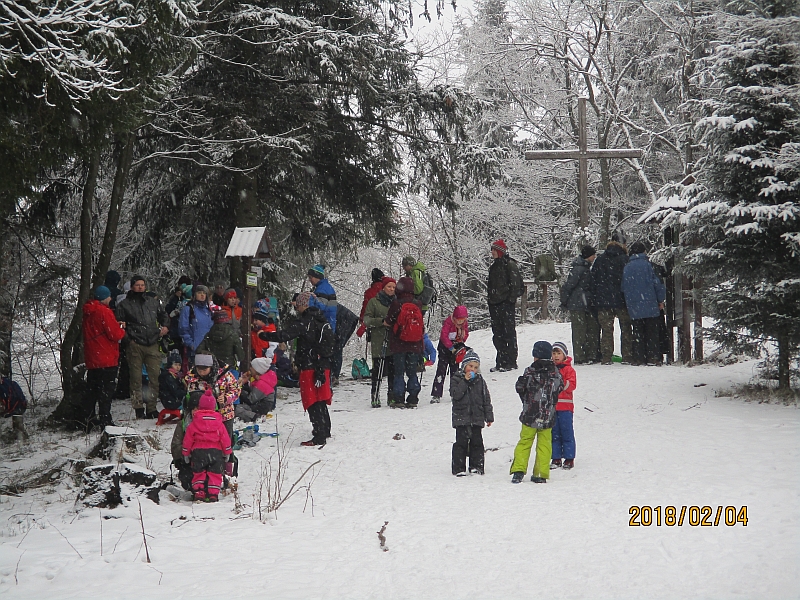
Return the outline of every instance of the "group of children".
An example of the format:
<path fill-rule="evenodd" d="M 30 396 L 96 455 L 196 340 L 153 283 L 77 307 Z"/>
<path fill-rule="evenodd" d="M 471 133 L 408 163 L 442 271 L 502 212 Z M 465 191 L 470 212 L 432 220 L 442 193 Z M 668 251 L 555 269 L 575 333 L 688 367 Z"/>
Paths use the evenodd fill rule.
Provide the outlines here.
<path fill-rule="evenodd" d="M 576 447 L 573 426 L 573 392 L 576 386 L 576 375 L 566 345 L 562 342 L 537 341 L 533 347 L 533 362 L 514 385 L 523 405 L 519 419 L 522 427 L 510 471 L 513 484 L 521 483 L 525 477 L 534 443 L 536 448 L 531 481 L 545 484 L 552 468 L 573 469 Z M 483 425 L 490 427 L 494 421 L 493 409 L 487 384 L 480 373 L 480 359 L 476 352 L 463 346 L 467 334 L 466 315 L 459 311 L 459 306 L 442 329 L 442 337 L 451 342 L 448 348 L 440 339 L 440 368 L 434 388 L 440 395 L 448 363 L 451 369 L 450 388 L 452 403 L 452 425 L 456 432 L 456 440 L 452 447 L 452 473 L 456 476 L 465 476 L 468 472 L 483 475 L 485 452 L 482 435 Z M 453 348 L 456 339 L 463 349 L 460 354 Z M 457 333 L 451 336 L 454 326 Z"/>

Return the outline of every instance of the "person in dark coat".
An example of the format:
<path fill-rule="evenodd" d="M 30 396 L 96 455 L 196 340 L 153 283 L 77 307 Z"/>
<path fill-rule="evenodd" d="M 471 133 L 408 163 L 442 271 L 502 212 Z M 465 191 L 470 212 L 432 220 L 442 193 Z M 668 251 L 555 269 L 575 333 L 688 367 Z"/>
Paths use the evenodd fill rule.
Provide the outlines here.
<path fill-rule="evenodd" d="M 409 277 L 402 277 L 396 284 L 396 298 L 389 307 L 384 322 L 388 328 L 389 339 L 388 348 L 392 356 L 394 371 L 393 398 L 387 403 L 391 408 L 416 408 L 419 402 L 419 393 L 421 389 L 417 374 L 417 368 L 423 353 L 424 327 L 420 302 L 414 297 L 414 281 Z M 416 311 L 411 307 L 405 310 L 407 315 L 414 313 L 418 321 L 415 325 L 420 329 L 418 339 L 403 339 L 408 337 L 403 331 L 404 327 L 401 315 L 406 304 L 416 306 Z"/>
<path fill-rule="evenodd" d="M 631 247 L 631 257 L 623 272 L 622 288 L 633 327 L 632 364 L 643 364 L 660 365 L 662 361 L 659 346 L 659 321 L 666 297 L 666 286 L 656 274 L 645 252 L 645 245 L 636 241 Z"/>
<path fill-rule="evenodd" d="M 378 295 L 379 292 L 383 290 L 384 284 L 383 280 L 385 275 L 379 268 L 373 268 L 371 274 L 372 284 L 364 293 L 361 311 L 359 315 L 359 321 L 360 325 L 356 333 L 358 337 L 362 337 L 368 329 L 364 322 L 364 317 L 367 305 L 371 299 Z M 368 335 L 368 341 L 370 339 Z"/>
<path fill-rule="evenodd" d="M 80 425 L 88 431 L 95 426 L 105 427 L 113 424 L 111 413 L 112 397 L 115 391 L 119 360 L 119 344 L 125 335 L 125 331 L 117 321 L 109 306 L 112 298 L 110 290 L 105 286 L 98 286 L 94 291 L 94 298 L 83 305 L 82 331 L 84 343 L 84 354 L 87 371 L 87 383 L 82 403 L 82 413 L 79 419 Z M 99 420 L 95 415 L 95 403 L 99 406 Z"/>
<path fill-rule="evenodd" d="M 182 360 L 180 352 L 173 350 L 168 356 L 166 368 L 162 369 L 159 378 L 159 399 L 166 410 L 177 410 L 181 408 L 184 399 L 186 395 L 186 387 L 184 386 L 182 372 Z"/>
<path fill-rule="evenodd" d="M 331 404 L 330 369 L 334 343 L 334 336 L 330 324 L 320 309 L 314 306 L 309 306 L 311 292 L 303 292 L 296 297 L 294 304 L 300 318 L 287 321 L 282 330 L 275 332 L 260 332 L 259 336 L 266 341 L 281 342 L 297 339 L 297 349 L 295 355 L 295 362 L 299 371 L 299 383 L 302 406 L 308 412 L 312 427 L 312 439 L 302 442 L 303 446 L 323 446 L 331 435 L 331 422 L 327 406 Z"/>
<path fill-rule="evenodd" d="M 630 362 L 632 336 L 630 320 L 621 287 L 624 268 L 628 261 L 626 239 L 623 232 L 618 230 L 613 233 L 611 241 L 603 254 L 597 257 L 592 266 L 592 281 L 594 293 L 594 304 L 597 312 L 600 329 L 600 346 L 603 364 L 612 364 L 614 345 L 614 320 L 618 318 L 621 332 L 621 353 L 623 362 Z"/>
<path fill-rule="evenodd" d="M 128 342 L 127 353 L 129 368 L 132 405 L 135 410 L 137 418 L 157 418 L 156 402 L 158 397 L 161 356 L 158 344 L 160 337 L 168 333 L 169 319 L 158 298 L 146 292 L 146 283 L 143 277 L 134 274 L 131 280 L 131 288 L 126 297 L 117 307 L 117 318 L 125 329 Z M 142 392 L 142 364 L 146 366 L 150 389 L 146 411 L 144 406 Z"/>
<path fill-rule="evenodd" d="M 359 317 L 342 304 L 337 303 L 337 311 L 334 354 L 332 364 L 332 385 L 336 385 L 341 374 L 343 359 L 343 350 L 355 331 L 359 322 Z"/>
<path fill-rule="evenodd" d="M 203 340 L 197 348 L 197 353 L 212 353 L 221 364 L 228 366 L 237 371 L 239 363 L 244 360 L 244 352 L 238 330 L 232 326 L 230 314 L 224 310 L 217 310 L 212 313 L 213 325 Z"/>
<path fill-rule="evenodd" d="M 309 281 L 312 285 L 312 297 L 310 302 L 310 306 L 318 308 L 323 312 L 330 324 L 333 332 L 336 333 L 337 323 L 337 301 L 336 292 L 324 273 L 325 267 L 321 265 L 315 265 L 309 269 L 307 273 Z"/>
<path fill-rule="evenodd" d="M 450 392 L 452 400 L 452 425 L 456 432 L 456 440 L 452 448 L 452 475 L 463 476 L 467 473 L 467 457 L 469 457 L 469 472 L 483 475 L 485 450 L 482 435 L 483 426 L 491 427 L 494 420 L 493 409 L 488 388 L 485 381 L 479 372 L 480 358 L 474 351 L 468 350 L 459 370 L 451 375 L 450 384 Z"/>
<path fill-rule="evenodd" d="M 489 310 L 493 335 L 493 343 L 497 351 L 496 364 L 490 371 L 509 371 L 517 368 L 518 350 L 515 323 L 515 307 L 517 298 L 522 294 L 522 281 L 518 266 L 515 260 L 508 256 L 507 246 L 501 238 L 491 245 L 491 253 L 493 261 L 489 269 L 487 286 Z"/>
<path fill-rule="evenodd" d="M 105 287 L 109 289 L 111 299 L 108 306 L 112 311 L 116 309 L 116 298 L 124 293 L 119 287 L 121 276 L 116 270 L 109 270 L 106 274 L 104 284 Z"/>
<path fill-rule="evenodd" d="M 575 364 L 592 363 L 595 358 L 599 335 L 599 329 L 595 317 L 592 312 L 593 302 L 593 293 L 591 269 L 596 256 L 594 247 L 587 245 L 582 248 L 581 253 L 572 263 L 569 275 L 560 292 L 561 308 L 569 310 L 572 334 L 572 341 Z"/>

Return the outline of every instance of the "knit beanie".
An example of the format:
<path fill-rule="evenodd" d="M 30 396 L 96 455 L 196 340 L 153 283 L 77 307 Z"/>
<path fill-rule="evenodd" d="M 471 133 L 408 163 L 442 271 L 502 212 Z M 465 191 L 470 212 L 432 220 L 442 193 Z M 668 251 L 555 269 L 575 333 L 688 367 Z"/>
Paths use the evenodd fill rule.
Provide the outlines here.
<path fill-rule="evenodd" d="M 381 282 L 385 276 L 385 274 L 381 270 L 377 268 L 373 268 L 371 274 L 371 279 L 373 283 Z"/>
<path fill-rule="evenodd" d="M 104 285 L 110 289 L 111 288 L 117 287 L 121 280 L 121 276 L 117 271 L 113 270 L 109 270 L 106 274 L 104 282 Z"/>
<path fill-rule="evenodd" d="M 224 299 L 228 300 L 226 299 L 233 297 L 237 299 L 238 295 L 235 289 L 228 289 L 224 294 Z"/>
<path fill-rule="evenodd" d="M 301 292 L 297 297 L 295 301 L 296 310 L 300 311 L 308 308 L 311 296 L 311 292 Z"/>
<path fill-rule="evenodd" d="M 109 288 L 103 285 L 96 287 L 94 291 L 94 298 L 99 301 L 102 301 L 110 297 L 111 294 Z"/>
<path fill-rule="evenodd" d="M 491 249 L 496 250 L 502 254 L 507 254 L 507 248 L 506 244 L 503 239 L 499 239 L 491 244 Z"/>
<path fill-rule="evenodd" d="M 195 296 L 199 293 L 204 292 L 208 298 L 209 292 L 208 288 L 204 285 L 200 284 L 198 285 L 194 285 L 193 288 L 193 296 Z"/>
<path fill-rule="evenodd" d="M 629 250 L 631 255 L 636 254 L 641 254 L 646 253 L 646 247 L 642 242 L 638 241 L 631 245 Z"/>
<path fill-rule="evenodd" d="M 545 341 L 538 341 L 534 344 L 532 354 L 534 358 L 545 359 L 552 359 L 552 348 L 551 344 Z"/>
<path fill-rule="evenodd" d="M 596 254 L 596 249 L 590 245 L 585 245 L 581 250 L 580 256 L 585 259 L 587 259 L 592 256 Z"/>
<path fill-rule="evenodd" d="M 215 410 L 217 403 L 211 389 L 206 389 L 199 401 L 198 408 L 201 410 Z"/>
<path fill-rule="evenodd" d="M 569 356 L 569 353 L 566 344 L 563 342 L 557 341 L 552 344 L 552 350 L 559 349 L 560 349 L 565 356 Z"/>
<path fill-rule="evenodd" d="M 269 316 L 265 313 L 262 311 L 255 311 L 253 314 L 253 320 L 258 320 L 264 323 L 265 324 L 267 324 L 269 320 Z"/>
<path fill-rule="evenodd" d="M 465 354 L 462 361 L 462 367 L 470 362 L 476 362 L 480 365 L 480 359 L 478 354 L 474 350 L 470 349 Z"/>
<path fill-rule="evenodd" d="M 260 357 L 252 360 L 251 362 L 251 366 L 255 372 L 261 375 L 265 373 L 269 370 L 271 362 L 266 358 Z"/>
<path fill-rule="evenodd" d="M 396 294 L 413 294 L 414 290 L 414 281 L 409 277 L 402 277 L 397 281 Z"/>
<path fill-rule="evenodd" d="M 325 267 L 321 265 L 317 264 L 310 268 L 307 273 L 308 276 L 320 279 L 324 279 L 325 277 L 324 270 L 325 272 Z"/>
<path fill-rule="evenodd" d="M 401 266 L 404 267 L 409 266 L 414 267 L 412 266 L 416 265 L 417 261 L 413 256 L 407 255 L 402 259 Z"/>
<path fill-rule="evenodd" d="M 466 306 L 461 305 L 454 308 L 452 316 L 453 318 L 457 319 L 468 318 L 468 311 Z"/>
<path fill-rule="evenodd" d="M 231 317 L 229 313 L 225 310 L 218 310 L 213 312 L 212 317 L 214 323 L 231 323 Z"/>
<path fill-rule="evenodd" d="M 398 284 L 397 283 L 397 282 L 394 278 L 384 276 L 381 280 L 382 286 L 385 288 L 387 284 L 392 283 Z"/>
<path fill-rule="evenodd" d="M 173 350 L 169 353 L 167 361 L 167 365 L 170 366 L 174 364 L 182 364 L 182 360 L 179 350 Z"/>

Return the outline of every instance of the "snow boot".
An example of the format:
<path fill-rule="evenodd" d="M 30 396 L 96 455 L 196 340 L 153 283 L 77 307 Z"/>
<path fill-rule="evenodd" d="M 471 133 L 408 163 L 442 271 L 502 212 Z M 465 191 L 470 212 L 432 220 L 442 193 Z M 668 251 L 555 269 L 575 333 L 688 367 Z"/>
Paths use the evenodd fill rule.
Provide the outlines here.
<path fill-rule="evenodd" d="M 158 419 L 159 415 L 159 411 L 155 410 L 151 411 L 147 411 L 145 414 L 145 418 L 150 419 Z"/>
<path fill-rule="evenodd" d="M 518 484 L 522 482 L 525 474 L 522 472 L 515 472 L 512 474 L 512 478 L 511 483 L 514 484 Z"/>
<path fill-rule="evenodd" d="M 213 494 L 210 494 L 207 499 L 208 502 L 212 503 L 219 502 L 219 498 L 218 495 Z"/>
<path fill-rule="evenodd" d="M 547 483 L 547 479 L 542 477 L 540 477 L 532 476 L 531 479 L 532 482 L 537 483 Z"/>
<path fill-rule="evenodd" d="M 484 475 L 484 473 L 483 469 L 480 469 L 475 467 L 471 467 L 468 471 L 472 474 Z"/>
<path fill-rule="evenodd" d="M 563 467 L 562 466 L 562 460 L 560 459 L 555 459 L 551 461 L 550 467 L 551 469 L 555 469 Z"/>
<path fill-rule="evenodd" d="M 206 497 L 206 494 L 204 490 L 198 490 L 193 493 L 193 500 L 196 501 L 205 501 Z"/>
<path fill-rule="evenodd" d="M 463 477 L 467 476 L 467 472 L 466 471 L 462 471 L 454 474 L 456 475 L 454 476 L 459 477 Z"/>
<path fill-rule="evenodd" d="M 371 400 L 371 407 L 374 408 L 380 408 L 381 406 L 381 401 L 377 398 L 375 398 Z"/>
<path fill-rule="evenodd" d="M 565 470 L 569 470 L 573 468 L 574 466 L 574 459 L 566 459 L 564 460 L 563 469 Z"/>
<path fill-rule="evenodd" d="M 326 444 L 322 443 L 318 443 L 314 440 L 312 439 L 300 443 L 300 445 L 306 447 L 323 446 Z"/>
<path fill-rule="evenodd" d="M 439 397 L 432 396 L 430 402 L 432 404 L 436 403 L 440 403 L 441 398 Z"/>

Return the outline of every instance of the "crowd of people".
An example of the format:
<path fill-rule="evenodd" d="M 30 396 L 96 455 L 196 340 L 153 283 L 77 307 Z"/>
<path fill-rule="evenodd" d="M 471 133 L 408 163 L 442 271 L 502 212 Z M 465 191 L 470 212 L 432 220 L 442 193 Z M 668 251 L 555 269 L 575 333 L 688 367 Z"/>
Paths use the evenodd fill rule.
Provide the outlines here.
<path fill-rule="evenodd" d="M 165 305 L 137 274 L 119 290 L 120 276 L 112 270 L 83 307 L 83 335 L 87 385 L 77 420 L 84 429 L 113 425 L 110 402 L 116 396 L 130 397 L 133 412 L 138 419 L 158 419 L 158 423 L 176 422 L 171 449 L 181 482 L 199 499 L 216 501 L 224 475 L 236 476 L 234 419 L 256 422 L 275 410 L 277 385 L 298 387 L 303 407 L 309 416 L 313 435 L 302 446 L 324 446 L 331 435 L 330 405 L 342 366 L 342 349 L 354 332 L 372 345 L 371 407 L 381 408 L 381 386 L 386 380 L 386 406 L 411 410 L 418 407 L 422 386 L 419 374 L 438 360 L 430 394 L 432 404 L 441 401 L 448 378 L 455 440 L 452 451 L 452 474 L 484 473 L 483 427 L 494 423 L 490 391 L 480 372 L 480 357 L 469 345 L 469 314 L 466 306 L 455 306 L 442 323 L 436 348 L 426 332 L 426 315 L 438 298 L 425 264 L 408 255 L 401 260 L 402 276 L 396 280 L 375 267 L 358 316 L 340 304 L 322 265 L 312 265 L 307 274 L 312 290 L 293 295 L 291 310 L 281 316 L 275 299 L 260 299 L 252 306 L 241 306 L 242 292 L 216 284 L 213 292 L 204 284 L 182 276 Z M 612 363 L 614 320 L 620 321 L 622 361 L 634 364 L 661 364 L 660 323 L 663 318 L 664 286 L 639 241 L 631 245 L 629 255 L 622 232 L 616 232 L 602 255 L 586 245 L 574 262 L 561 291 L 561 304 L 571 315 L 574 364 Z M 533 362 L 515 383 L 522 402 L 522 428 L 510 470 L 514 484 L 522 481 L 535 443 L 533 482 L 546 483 L 551 468 L 573 468 L 576 448 L 573 426 L 573 395 L 577 377 L 565 343 L 540 341 L 533 346 Z M 486 290 L 496 356 L 492 373 L 518 369 L 515 305 L 524 288 L 518 265 L 502 239 L 493 243 Z M 251 331 L 242 331 L 244 310 L 250 311 Z M 145 373 L 150 394 L 142 394 Z M 244 340 L 249 342 L 251 354 L 246 358 Z"/>

